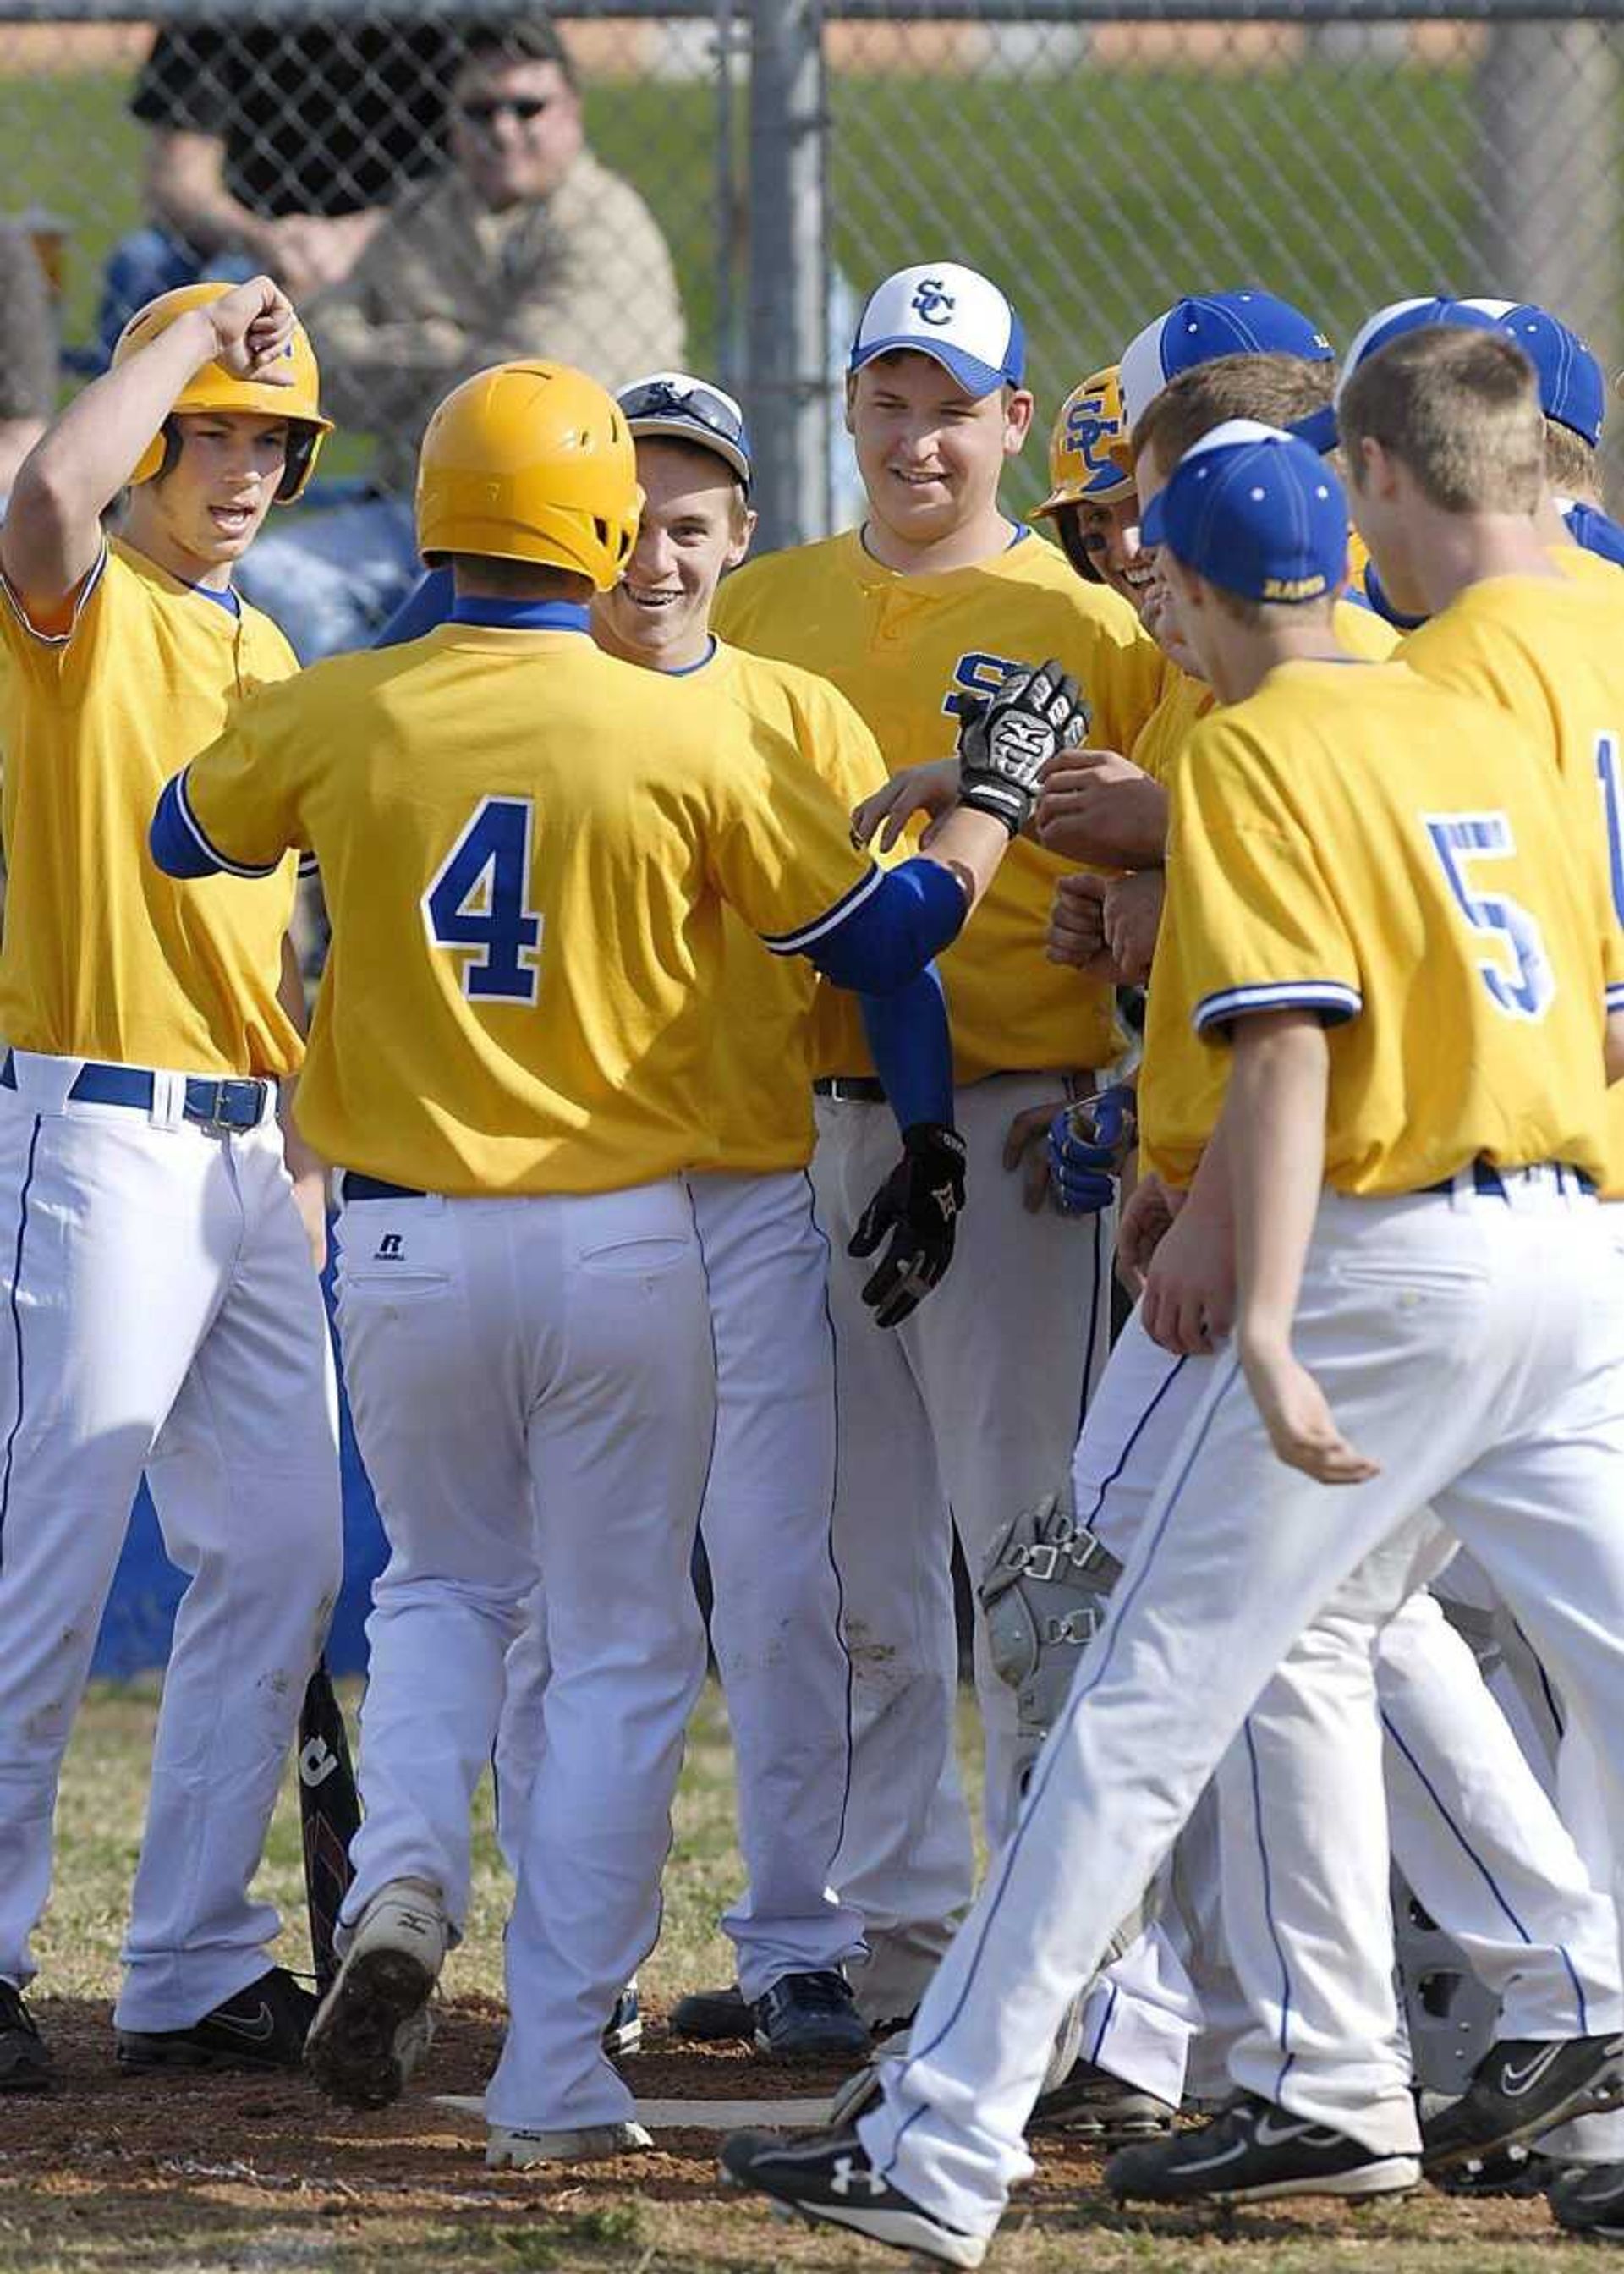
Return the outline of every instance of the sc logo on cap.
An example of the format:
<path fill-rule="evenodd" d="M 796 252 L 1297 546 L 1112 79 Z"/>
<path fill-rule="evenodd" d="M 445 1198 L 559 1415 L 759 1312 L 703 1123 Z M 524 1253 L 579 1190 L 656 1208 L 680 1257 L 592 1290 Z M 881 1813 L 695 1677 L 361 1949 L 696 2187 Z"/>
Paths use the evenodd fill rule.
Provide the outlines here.
<path fill-rule="evenodd" d="M 921 281 L 911 304 L 914 310 L 925 323 L 942 327 L 949 322 L 956 305 L 954 297 L 944 290 L 940 279 L 925 278 Z"/>
<path fill-rule="evenodd" d="M 1116 470 L 1105 447 L 1122 434 L 1122 422 L 1104 416 L 1104 396 L 1096 394 L 1082 397 L 1071 405 L 1066 419 L 1065 448 L 1079 456 L 1085 468 L 1090 476 Z"/>

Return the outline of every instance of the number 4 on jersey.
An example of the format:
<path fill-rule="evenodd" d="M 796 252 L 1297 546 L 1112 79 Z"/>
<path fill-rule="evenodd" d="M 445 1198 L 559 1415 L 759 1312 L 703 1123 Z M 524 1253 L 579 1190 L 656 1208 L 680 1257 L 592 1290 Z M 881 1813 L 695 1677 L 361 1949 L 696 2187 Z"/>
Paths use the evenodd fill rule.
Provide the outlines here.
<path fill-rule="evenodd" d="M 481 802 L 422 899 L 425 924 L 434 945 L 460 954 L 462 990 L 472 1001 L 493 1000 L 533 1005 L 537 999 L 543 917 L 527 906 L 533 831 L 533 802 L 527 798 L 489 796 Z"/>

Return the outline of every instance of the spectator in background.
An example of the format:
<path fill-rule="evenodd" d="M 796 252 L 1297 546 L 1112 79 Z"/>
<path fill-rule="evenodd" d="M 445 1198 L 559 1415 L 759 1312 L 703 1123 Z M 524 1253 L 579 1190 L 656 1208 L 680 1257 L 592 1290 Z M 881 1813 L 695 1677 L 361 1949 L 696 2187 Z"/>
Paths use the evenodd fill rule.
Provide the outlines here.
<path fill-rule="evenodd" d="M 18 469 L 56 412 L 58 389 L 58 361 L 55 312 L 49 286 L 26 230 L 6 223 L 0 226 L 0 515 Z"/>
<path fill-rule="evenodd" d="M 389 204 L 416 180 L 446 162 L 448 97 L 468 31 L 448 18 L 335 19 L 329 15 L 256 17 L 251 10 L 225 21 L 160 26 L 130 102 L 134 116 L 151 129 L 144 196 L 150 225 L 120 241 L 109 259 L 98 328 L 102 366 L 132 310 L 162 292 L 206 275 L 243 278 L 262 268 L 298 300 L 348 275 Z"/>
<path fill-rule="evenodd" d="M 365 642 L 402 597 L 417 572 L 412 495 L 417 442 L 442 396 L 473 371 L 511 358 L 535 357 L 580 365 L 613 390 L 648 370 L 681 366 L 685 344 L 682 313 L 668 248 L 642 198 L 586 148 L 579 88 L 570 58 L 552 23 L 538 18 L 472 33 L 452 92 L 453 167 L 410 192 L 386 217 L 347 282 L 321 296 L 305 312 L 335 418 L 379 437 L 378 496 L 299 518 L 258 545 L 243 591 L 280 621 L 304 661 Z"/>

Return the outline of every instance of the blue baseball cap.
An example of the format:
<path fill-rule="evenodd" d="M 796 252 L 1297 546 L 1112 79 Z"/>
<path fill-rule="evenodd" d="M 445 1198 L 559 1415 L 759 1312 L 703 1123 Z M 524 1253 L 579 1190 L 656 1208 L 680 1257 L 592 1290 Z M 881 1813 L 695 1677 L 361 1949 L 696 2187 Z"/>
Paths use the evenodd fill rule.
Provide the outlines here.
<path fill-rule="evenodd" d="M 1538 376 L 1542 411 L 1548 418 L 1574 431 L 1593 448 L 1599 443 L 1605 408 L 1605 386 L 1601 366 L 1583 339 L 1553 313 L 1538 305 L 1484 298 L 1464 304 L 1489 313 L 1531 360 Z"/>
<path fill-rule="evenodd" d="M 1025 370 L 1025 340 L 1021 322 L 1005 295 L 984 275 L 959 263 L 939 261 L 917 264 L 892 274 L 876 287 L 864 307 L 851 349 L 848 371 L 853 373 L 883 354 L 905 350 L 925 354 L 940 364 L 968 395 L 979 400 L 1005 385 L 1020 386 Z"/>
<path fill-rule="evenodd" d="M 1370 317 L 1356 334 L 1338 373 L 1333 403 L 1293 423 L 1289 432 L 1322 454 L 1335 447 L 1338 438 L 1336 405 L 1350 378 L 1365 361 L 1397 337 L 1415 329 L 1438 326 L 1485 329 L 1500 329 L 1498 319 L 1487 312 L 1489 304 L 1437 296 L 1405 299 L 1385 305 Z"/>
<path fill-rule="evenodd" d="M 1221 424 L 1188 451 L 1145 513 L 1141 534 L 1146 546 L 1165 546 L 1179 561 L 1222 588 L 1250 600 L 1297 603 L 1335 596 L 1346 579 L 1348 517 L 1345 496 L 1335 474 L 1308 445 L 1281 430 L 1253 420 L 1236 419 Z"/>
<path fill-rule="evenodd" d="M 1142 329 L 1124 350 L 1119 368 L 1125 428 L 1129 433 L 1152 400 L 1180 372 L 1229 355 L 1282 352 L 1315 361 L 1335 360 L 1328 337 L 1304 314 L 1287 301 L 1258 289 L 1185 297 Z"/>

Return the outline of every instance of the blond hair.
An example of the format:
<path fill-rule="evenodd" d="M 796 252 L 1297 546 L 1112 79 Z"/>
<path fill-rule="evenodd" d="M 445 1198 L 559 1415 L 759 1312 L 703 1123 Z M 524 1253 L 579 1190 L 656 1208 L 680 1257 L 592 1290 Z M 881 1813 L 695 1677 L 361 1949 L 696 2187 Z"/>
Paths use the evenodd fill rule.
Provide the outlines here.
<path fill-rule="evenodd" d="M 1282 428 L 1325 407 L 1331 402 L 1335 374 L 1332 365 L 1284 353 L 1236 354 L 1213 359 L 1177 374 L 1135 422 L 1130 445 L 1134 463 L 1147 448 L 1163 473 L 1169 473 L 1189 449 L 1219 425 L 1243 418 Z"/>
<path fill-rule="evenodd" d="M 1400 335 L 1374 354 L 1350 376 L 1338 403 L 1338 426 L 1356 483 L 1361 479 L 1360 447 L 1366 439 L 1377 442 L 1407 469 L 1429 502 L 1447 513 L 1500 512 L 1533 514 L 1544 494 L 1546 477 L 1545 430 L 1533 365 L 1513 341 L 1496 331 L 1429 325 Z"/>

